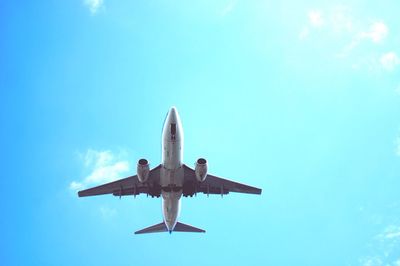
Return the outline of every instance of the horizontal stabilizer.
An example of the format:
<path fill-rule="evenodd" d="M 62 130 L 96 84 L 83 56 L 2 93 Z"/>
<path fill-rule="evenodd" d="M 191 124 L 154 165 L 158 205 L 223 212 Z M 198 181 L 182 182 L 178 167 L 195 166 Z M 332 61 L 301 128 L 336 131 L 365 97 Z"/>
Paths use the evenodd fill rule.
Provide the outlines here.
<path fill-rule="evenodd" d="M 155 233 L 162 232 L 168 232 L 168 230 L 164 222 L 157 224 L 143 229 L 135 232 L 135 234 Z M 177 222 L 173 230 L 173 232 L 196 232 L 205 233 L 205 230 L 201 229 L 185 224 L 178 222 Z"/>
<path fill-rule="evenodd" d="M 166 232 L 168 231 L 166 226 L 164 222 L 161 222 L 161 223 L 151 226 L 135 232 L 135 234 L 155 233 L 160 232 Z"/>
<path fill-rule="evenodd" d="M 182 232 L 200 232 L 205 233 L 205 230 L 201 229 L 185 224 L 178 222 L 177 223 L 175 226 L 173 231 Z"/>

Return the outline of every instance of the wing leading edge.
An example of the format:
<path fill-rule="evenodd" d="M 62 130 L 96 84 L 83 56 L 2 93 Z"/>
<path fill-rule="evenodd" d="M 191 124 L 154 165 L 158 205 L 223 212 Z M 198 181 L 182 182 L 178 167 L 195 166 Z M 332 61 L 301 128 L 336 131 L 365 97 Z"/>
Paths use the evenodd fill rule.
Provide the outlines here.
<path fill-rule="evenodd" d="M 137 195 L 142 193 L 147 194 L 153 196 L 159 197 L 161 193 L 161 188 L 159 184 L 161 164 L 150 171 L 148 180 L 143 183 L 139 182 L 137 175 L 132 176 L 112 182 L 95 187 L 84 190 L 78 192 L 79 197 L 93 196 L 97 195 L 112 194 L 115 196 Z"/>
<path fill-rule="evenodd" d="M 219 194 L 223 195 L 232 192 L 252 194 L 261 194 L 262 190 L 258 188 L 232 181 L 212 175 L 208 174 L 206 178 L 203 182 L 198 182 L 195 175 L 195 170 L 191 168 L 186 165 L 183 165 L 184 169 L 184 196 L 192 196 L 193 194 L 201 192 L 205 194 Z"/>

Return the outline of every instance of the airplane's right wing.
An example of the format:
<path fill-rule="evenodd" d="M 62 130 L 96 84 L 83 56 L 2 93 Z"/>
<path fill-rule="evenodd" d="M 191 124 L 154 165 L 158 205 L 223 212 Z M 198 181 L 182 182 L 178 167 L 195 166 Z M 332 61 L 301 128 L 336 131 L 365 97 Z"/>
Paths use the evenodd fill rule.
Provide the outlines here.
<path fill-rule="evenodd" d="M 91 196 L 107 194 L 112 194 L 116 196 L 137 195 L 142 193 L 158 197 L 161 193 L 161 188 L 159 184 L 160 176 L 160 172 L 161 164 L 150 171 L 149 176 L 147 181 L 143 183 L 139 182 L 137 175 L 132 176 L 112 182 L 95 187 L 84 190 L 78 192 L 79 197 Z"/>
<path fill-rule="evenodd" d="M 183 164 L 184 170 L 184 195 L 186 196 L 201 192 L 207 194 L 220 194 L 222 195 L 227 194 L 230 192 L 244 193 L 253 194 L 261 194 L 262 190 L 258 188 L 232 181 L 212 175 L 208 174 L 203 182 L 198 182 L 196 178 L 194 169 L 191 168 Z"/>

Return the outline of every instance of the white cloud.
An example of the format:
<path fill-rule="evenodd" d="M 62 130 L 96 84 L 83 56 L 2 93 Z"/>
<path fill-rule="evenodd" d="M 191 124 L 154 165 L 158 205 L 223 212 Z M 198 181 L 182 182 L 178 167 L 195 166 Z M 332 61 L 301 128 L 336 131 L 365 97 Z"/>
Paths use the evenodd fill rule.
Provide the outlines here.
<path fill-rule="evenodd" d="M 364 36 L 372 41 L 372 42 L 377 43 L 382 42 L 387 36 L 389 31 L 388 28 L 385 23 L 381 22 L 374 22 L 370 27 L 369 31 L 363 33 Z"/>
<path fill-rule="evenodd" d="M 380 49 L 377 45 L 383 46 L 389 35 L 389 26 L 383 21 L 378 19 L 374 20 L 354 15 L 350 6 L 346 5 L 334 5 L 328 8 L 318 9 L 314 8 L 306 11 L 307 22 L 301 27 L 298 33 L 298 38 L 302 41 L 314 36 L 313 40 L 317 42 L 326 41 L 330 44 L 326 47 L 333 47 L 330 45 L 338 43 L 337 52 L 333 51 L 337 57 L 343 59 L 347 58 L 351 55 L 355 56 L 350 63 L 353 69 L 368 69 L 369 71 L 392 70 L 400 63 L 400 60 L 394 52 L 379 56 L 375 50 Z M 352 52 L 361 45 L 362 47 L 356 52 Z"/>
<path fill-rule="evenodd" d="M 367 266 L 399 266 L 400 260 L 399 253 L 400 255 L 400 227 L 397 222 L 386 226 L 380 233 L 374 237 L 372 242 L 368 243 L 369 251 L 370 255 L 362 257 L 359 261 L 360 265 Z"/>
<path fill-rule="evenodd" d="M 110 151 L 98 151 L 89 149 L 82 157 L 85 168 L 89 170 L 90 173 L 81 181 L 75 181 L 71 182 L 69 186 L 71 190 L 75 191 L 80 190 L 89 186 L 97 185 L 113 181 L 117 179 L 122 178 L 122 174 L 123 174 L 129 171 L 129 165 L 128 161 L 118 160 L 120 156 L 115 155 Z"/>
<path fill-rule="evenodd" d="M 316 27 L 318 28 L 323 26 L 324 24 L 324 20 L 321 11 L 317 10 L 312 10 L 308 12 L 308 16 L 309 22 L 311 26 Z"/>
<path fill-rule="evenodd" d="M 400 240 L 400 226 L 389 225 L 384 231 L 384 232 L 378 235 L 378 239 L 383 240 L 387 239 Z"/>
<path fill-rule="evenodd" d="M 70 189 L 76 191 L 82 190 L 84 188 L 83 184 L 79 182 L 74 181 L 70 183 Z"/>
<path fill-rule="evenodd" d="M 308 37 L 313 29 L 323 29 L 328 32 L 341 33 L 347 31 L 351 31 L 353 28 L 353 20 L 349 13 L 349 7 L 340 5 L 339 6 L 335 6 L 329 10 L 324 11 L 316 9 L 309 10 L 307 13 L 307 24 L 300 30 L 299 37 L 302 40 Z"/>
<path fill-rule="evenodd" d="M 365 258 L 360 261 L 362 266 L 379 266 L 383 265 L 383 264 L 382 260 L 378 257 L 368 257 L 366 258 Z"/>
<path fill-rule="evenodd" d="M 232 12 L 234 9 L 236 5 L 236 1 L 231 1 L 222 9 L 221 14 L 221 16 L 225 16 Z"/>
<path fill-rule="evenodd" d="M 385 23 L 381 22 L 375 22 L 370 25 L 370 26 L 368 31 L 360 31 L 356 32 L 351 42 L 343 48 L 342 52 L 338 55 L 341 57 L 344 57 L 348 55 L 353 49 L 360 45 L 363 41 L 367 40 L 371 41 L 376 44 L 379 43 L 383 42 L 384 40 L 387 36 L 389 31 L 388 28 Z"/>
<path fill-rule="evenodd" d="M 380 62 L 383 68 L 390 71 L 394 69 L 399 63 L 400 65 L 400 59 L 395 52 L 390 52 L 383 54 L 380 58 Z"/>
<path fill-rule="evenodd" d="M 84 4 L 88 7 L 92 15 L 96 14 L 101 8 L 104 8 L 104 4 L 103 0 L 84 0 Z"/>
<path fill-rule="evenodd" d="M 386 235 L 386 238 L 390 239 L 395 238 L 400 238 L 400 231 L 398 228 L 397 231 L 392 232 L 388 232 Z"/>

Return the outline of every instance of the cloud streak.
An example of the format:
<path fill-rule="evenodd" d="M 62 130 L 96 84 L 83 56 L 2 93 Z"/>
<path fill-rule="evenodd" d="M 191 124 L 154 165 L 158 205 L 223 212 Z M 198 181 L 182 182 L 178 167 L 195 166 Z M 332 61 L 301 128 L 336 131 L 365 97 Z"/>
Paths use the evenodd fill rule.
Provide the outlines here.
<path fill-rule="evenodd" d="M 118 158 L 122 156 L 117 156 L 110 151 L 99 151 L 90 149 L 80 158 L 82 158 L 85 169 L 89 170 L 89 174 L 84 178 L 80 181 L 72 181 L 69 186 L 70 189 L 76 191 L 92 186 L 113 181 L 117 179 L 122 178 L 122 174 L 124 174 L 129 171 L 129 162 L 124 160 L 118 160 Z"/>

